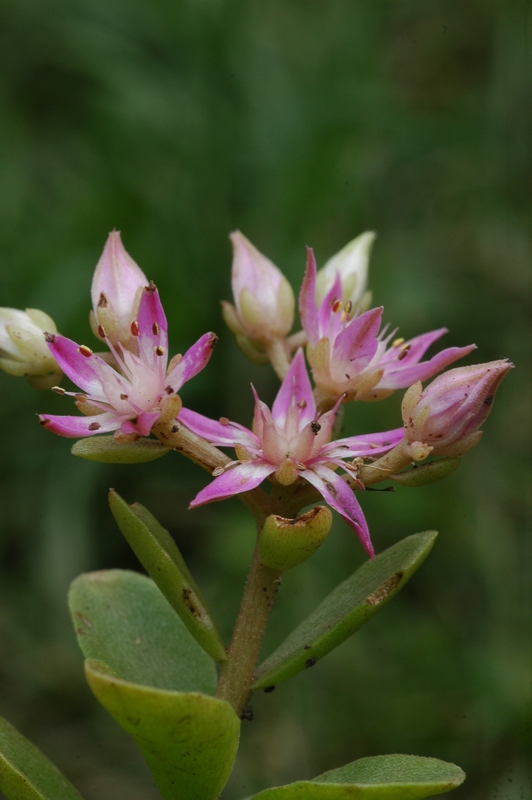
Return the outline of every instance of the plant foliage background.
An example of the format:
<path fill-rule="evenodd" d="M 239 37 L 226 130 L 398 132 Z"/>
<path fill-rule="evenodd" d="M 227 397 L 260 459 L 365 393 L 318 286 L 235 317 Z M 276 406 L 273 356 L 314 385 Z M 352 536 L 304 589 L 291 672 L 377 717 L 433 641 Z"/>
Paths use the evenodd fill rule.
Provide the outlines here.
<path fill-rule="evenodd" d="M 386 306 L 385 318 L 406 337 L 446 324 L 446 345 L 478 343 L 478 362 L 509 356 L 518 366 L 502 387 L 482 442 L 450 479 L 418 492 L 368 493 L 362 498 L 377 551 L 416 531 L 437 527 L 442 532 L 434 552 L 407 588 L 379 617 L 314 669 L 254 701 L 255 722 L 244 724 L 241 759 L 223 798 L 233 800 L 269 785 L 308 777 L 361 756 L 398 751 L 455 760 L 469 775 L 456 800 L 523 800 L 532 796 L 532 781 L 525 757 L 530 743 L 530 519 L 525 512 L 530 411 L 526 380 L 530 239 L 528 158 L 531 120 L 526 101 L 526 4 L 520 0 L 469 3 L 320 0 L 152 0 L 5 0 L 0 11 L 0 304 L 43 308 L 54 317 L 62 333 L 92 345 L 88 321 L 90 281 L 109 229 L 117 227 L 129 252 L 159 286 L 169 321 L 174 353 L 211 328 L 222 336 L 208 369 L 186 387 L 186 403 L 206 413 L 250 422 L 252 379 L 265 399 L 272 399 L 277 385 L 268 370 L 248 366 L 222 322 L 218 300 L 231 297 L 229 231 L 238 227 L 299 286 L 306 244 L 314 246 L 320 264 L 365 228 L 378 231 L 369 278 L 375 302 Z M 112 468 L 71 458 L 68 442 L 39 428 L 35 412 L 69 413 L 68 401 L 1 374 L 0 597 L 0 712 L 44 749 L 78 786 L 86 799 L 149 800 L 158 796 L 131 743 L 95 703 L 86 686 L 64 599 L 68 584 L 79 572 L 110 567 L 138 568 L 105 505 L 108 486 L 148 506 L 171 530 L 229 637 L 253 543 L 253 533 L 237 500 L 187 513 L 188 502 L 207 477 L 174 454 L 155 464 Z M 363 559 L 362 548 L 339 520 L 319 554 L 285 578 L 264 650 L 268 650 Z M 350 408 L 346 424 L 350 433 L 399 424 L 400 393 L 382 404 Z"/>

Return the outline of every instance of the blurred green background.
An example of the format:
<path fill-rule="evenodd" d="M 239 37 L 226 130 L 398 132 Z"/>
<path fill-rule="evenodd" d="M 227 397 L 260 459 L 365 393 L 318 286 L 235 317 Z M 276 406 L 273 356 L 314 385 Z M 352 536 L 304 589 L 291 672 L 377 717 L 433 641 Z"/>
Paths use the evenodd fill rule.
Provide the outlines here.
<path fill-rule="evenodd" d="M 269 785 L 305 778 L 363 756 L 389 752 L 417 753 L 455 761 L 469 773 L 455 800 L 532 799 L 530 683 L 530 515 L 527 510 L 530 410 L 528 377 L 530 226 L 529 208 L 531 115 L 526 93 L 526 2 L 519 0 L 458 3 L 331 0 L 188 0 L 5 0 L 0 11 L 0 301 L 3 306 L 42 308 L 53 316 L 64 335 L 94 345 L 88 324 L 90 278 L 110 229 L 121 229 L 126 248 L 160 289 L 170 324 L 172 352 L 182 351 L 210 328 L 222 335 L 210 366 L 183 391 L 184 403 L 212 416 L 224 415 L 248 424 L 251 413 L 250 379 L 268 401 L 278 385 L 269 370 L 248 365 L 221 321 L 219 299 L 230 299 L 230 231 L 238 227 L 299 286 L 304 268 L 304 245 L 313 245 L 320 264 L 366 228 L 378 231 L 369 278 L 375 301 L 405 338 L 444 325 L 450 329 L 444 345 L 478 344 L 478 362 L 509 356 L 518 367 L 503 384 L 482 441 L 452 477 L 431 487 L 361 497 L 377 551 L 411 533 L 434 527 L 442 533 L 427 563 L 388 609 L 318 666 L 254 701 L 255 722 L 244 723 L 242 752 L 223 800 L 234 800 Z M 150 800 L 158 795 L 131 742 L 92 700 L 64 603 L 68 584 L 79 572 L 110 567 L 139 568 L 105 506 L 108 486 L 148 506 L 173 533 L 229 637 L 253 545 L 253 533 L 237 499 L 188 512 L 187 503 L 206 482 L 206 474 L 173 454 L 152 465 L 108 468 L 72 458 L 69 443 L 37 426 L 36 412 L 73 413 L 67 399 L 33 390 L 25 382 L 0 373 L 1 410 L 0 561 L 0 712 L 44 749 L 89 799 Z M 335 586 L 363 561 L 362 547 L 339 519 L 330 537 L 313 559 L 285 577 L 265 644 L 265 654 Z M 400 393 L 381 404 L 350 407 L 345 434 L 398 426 Z"/>

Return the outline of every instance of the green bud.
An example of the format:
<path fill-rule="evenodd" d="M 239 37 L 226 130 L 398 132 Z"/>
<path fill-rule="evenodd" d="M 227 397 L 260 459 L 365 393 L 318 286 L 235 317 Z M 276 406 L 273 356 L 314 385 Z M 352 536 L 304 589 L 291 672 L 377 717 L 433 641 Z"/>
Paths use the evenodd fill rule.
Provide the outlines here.
<path fill-rule="evenodd" d="M 319 547 L 329 534 L 332 523 L 332 513 L 327 507 L 319 506 L 294 519 L 289 519 L 273 514 L 268 517 L 259 536 L 258 545 L 259 558 L 262 564 L 272 569 L 283 571 L 293 568 L 308 559 Z"/>

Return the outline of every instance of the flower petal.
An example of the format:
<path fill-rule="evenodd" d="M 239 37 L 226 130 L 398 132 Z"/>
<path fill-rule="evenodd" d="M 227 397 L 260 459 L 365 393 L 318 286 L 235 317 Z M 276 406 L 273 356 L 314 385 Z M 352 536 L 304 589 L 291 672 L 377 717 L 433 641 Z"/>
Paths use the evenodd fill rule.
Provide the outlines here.
<path fill-rule="evenodd" d="M 391 449 L 399 443 L 404 437 L 404 427 L 388 431 L 348 437 L 331 442 L 322 448 L 320 455 L 345 458 L 361 456 L 368 456 L 379 455 Z"/>
<path fill-rule="evenodd" d="M 43 414 L 38 416 L 40 423 L 47 429 L 55 433 L 66 437 L 77 438 L 85 437 L 117 430 L 120 426 L 122 419 L 111 413 L 103 413 L 103 414 L 91 416 L 60 416 Z"/>
<path fill-rule="evenodd" d="M 208 362 L 212 354 L 213 349 L 218 340 L 217 335 L 211 332 L 205 334 L 193 345 L 188 349 L 181 360 L 168 375 L 165 383 L 177 392 L 189 380 L 202 370 Z"/>
<path fill-rule="evenodd" d="M 316 465 L 309 469 L 299 473 L 320 492 L 328 504 L 342 516 L 357 534 L 364 548 L 372 559 L 374 556 L 374 550 L 371 541 L 367 524 L 361 508 L 352 490 L 342 478 L 330 469 L 322 465 Z"/>
<path fill-rule="evenodd" d="M 386 364 L 384 375 L 374 389 L 391 389 L 406 388 L 418 381 L 426 381 L 455 361 L 464 357 L 476 349 L 476 345 L 471 345 L 464 347 L 451 347 L 440 352 L 427 361 L 415 363 L 394 362 L 393 367 Z M 402 360 L 407 362 L 408 356 Z"/>
<path fill-rule="evenodd" d="M 77 343 L 59 334 L 48 335 L 47 341 L 50 351 L 64 373 L 79 387 L 86 393 L 103 400 L 105 399 L 102 389 L 102 383 L 100 375 L 100 366 L 104 364 L 110 369 L 99 357 L 91 353 L 90 348 L 84 348 L 89 356 L 82 355 L 83 350 Z"/>
<path fill-rule="evenodd" d="M 157 357 L 155 351 L 159 347 L 166 359 L 163 365 L 166 370 L 168 344 L 167 325 L 166 317 L 160 300 L 158 291 L 154 284 L 151 284 L 143 290 L 140 302 L 137 319 L 139 332 L 138 339 L 139 351 L 143 356 L 146 363 L 152 368 Z"/>
<path fill-rule="evenodd" d="M 256 448 L 259 442 L 252 432 L 236 423 L 230 422 L 224 423 L 210 419 L 188 408 L 182 408 L 177 419 L 191 430 L 208 441 L 212 444 L 219 447 L 233 447 L 238 443 Z"/>
<path fill-rule="evenodd" d="M 121 429 L 124 434 L 134 433 L 143 436 L 148 436 L 150 433 L 153 426 L 160 416 L 161 411 L 156 411 L 152 412 L 143 412 L 133 419 L 125 420 L 122 424 Z"/>
<path fill-rule="evenodd" d="M 190 504 L 190 509 L 210 502 L 225 499 L 233 495 L 248 491 L 258 486 L 267 477 L 275 471 L 276 467 L 268 462 L 248 461 L 236 465 L 230 468 L 202 490 L 198 494 Z"/>
<path fill-rule="evenodd" d="M 331 375 L 335 381 L 343 382 L 346 378 L 350 380 L 361 372 L 368 365 L 375 354 L 378 346 L 378 335 L 380 327 L 382 314 L 382 307 L 372 309 L 360 315 L 347 325 L 337 336 L 333 346 L 333 351 L 330 363 Z"/>
<path fill-rule="evenodd" d="M 300 429 L 314 419 L 316 412 L 315 402 L 304 358 L 303 350 L 300 348 L 296 353 L 272 406 L 272 415 L 275 422 L 280 428 L 284 427 L 288 410 L 293 400 L 299 412 Z"/>

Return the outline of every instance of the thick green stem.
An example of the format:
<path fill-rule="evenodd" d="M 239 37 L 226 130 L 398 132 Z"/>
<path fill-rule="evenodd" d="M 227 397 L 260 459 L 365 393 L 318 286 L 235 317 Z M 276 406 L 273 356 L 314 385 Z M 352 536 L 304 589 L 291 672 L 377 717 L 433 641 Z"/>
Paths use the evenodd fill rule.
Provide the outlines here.
<path fill-rule="evenodd" d="M 229 702 L 233 707 L 238 715 L 242 716 L 251 692 L 255 667 L 258 659 L 262 641 L 275 596 L 281 582 L 282 573 L 260 564 L 256 548 L 246 584 L 241 606 L 234 630 L 231 644 L 229 648 L 227 660 L 223 662 L 216 696 Z"/>
<path fill-rule="evenodd" d="M 285 339 L 275 338 L 265 347 L 266 353 L 278 378 L 282 381 L 288 372 L 290 365 L 290 359 L 286 341 Z"/>

